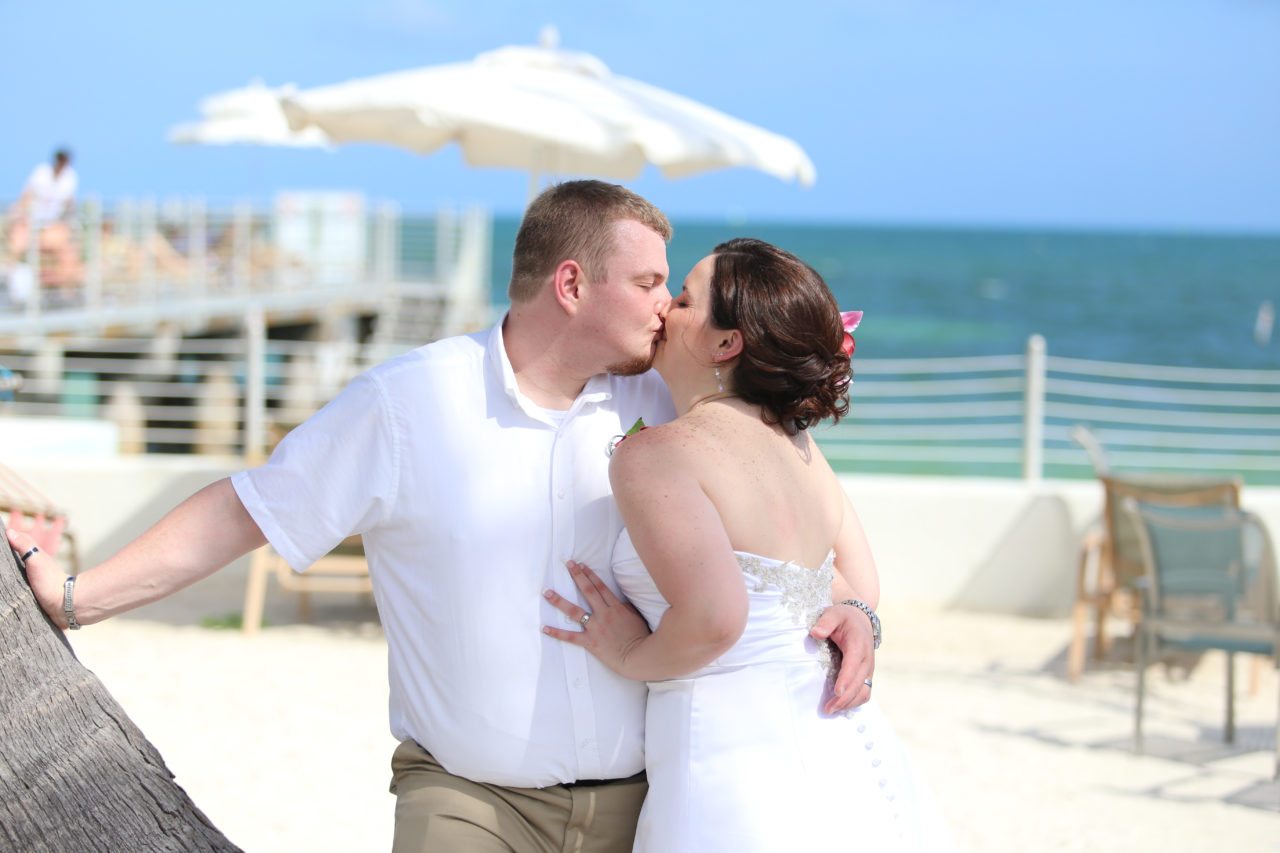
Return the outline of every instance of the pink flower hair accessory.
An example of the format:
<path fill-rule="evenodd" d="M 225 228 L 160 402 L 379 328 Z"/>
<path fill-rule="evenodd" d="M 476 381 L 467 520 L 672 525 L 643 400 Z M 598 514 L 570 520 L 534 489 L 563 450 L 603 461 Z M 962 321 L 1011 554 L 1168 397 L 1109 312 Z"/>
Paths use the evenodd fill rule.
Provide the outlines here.
<path fill-rule="evenodd" d="M 851 358 L 856 350 L 856 343 L 851 333 L 859 326 L 864 312 L 860 310 L 852 310 L 850 311 L 842 312 L 840 316 L 842 325 L 844 329 L 844 336 L 841 348 L 845 355 Z"/>

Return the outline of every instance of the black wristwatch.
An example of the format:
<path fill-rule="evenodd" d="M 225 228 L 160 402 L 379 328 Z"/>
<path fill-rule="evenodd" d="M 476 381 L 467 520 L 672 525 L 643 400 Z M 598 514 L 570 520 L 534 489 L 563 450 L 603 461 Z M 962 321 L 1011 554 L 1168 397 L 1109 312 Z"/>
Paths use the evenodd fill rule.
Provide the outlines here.
<path fill-rule="evenodd" d="M 863 601 L 855 599 L 847 599 L 838 603 L 852 606 L 862 611 L 870 620 L 873 632 L 873 650 L 878 650 L 881 644 L 882 636 L 881 623 L 879 618 L 873 609 Z"/>

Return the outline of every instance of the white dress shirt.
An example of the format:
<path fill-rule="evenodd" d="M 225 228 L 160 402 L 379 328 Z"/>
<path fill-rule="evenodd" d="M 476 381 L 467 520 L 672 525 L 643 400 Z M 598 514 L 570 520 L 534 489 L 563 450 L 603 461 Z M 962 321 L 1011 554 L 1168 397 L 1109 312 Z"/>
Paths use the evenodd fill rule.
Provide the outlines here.
<path fill-rule="evenodd" d="M 642 770 L 646 687 L 614 674 L 583 650 L 541 634 L 542 624 L 565 625 L 564 617 L 541 596 L 545 587 L 582 602 L 563 562 L 570 557 L 592 566 L 616 592 L 609 565 L 622 524 L 608 483 L 608 445 L 640 417 L 654 425 L 675 415 L 666 388 L 654 373 L 632 378 L 597 376 L 590 380 L 559 424 L 518 390 L 499 325 L 488 332 L 435 342 L 382 365 L 356 379 L 341 395 L 284 439 L 266 464 L 231 479 L 240 498 L 271 544 L 295 570 L 302 571 L 352 533 L 363 534 L 376 600 L 389 645 L 390 723 L 395 738 L 416 740 L 452 773 L 477 781 L 523 787 L 629 776 Z"/>
<path fill-rule="evenodd" d="M 52 166 L 48 164 L 40 164 L 33 170 L 26 183 L 24 189 L 32 195 L 30 215 L 36 223 L 47 223 L 58 219 L 62 216 L 68 202 L 74 198 L 78 182 L 75 170 L 68 164 L 55 176 Z"/>

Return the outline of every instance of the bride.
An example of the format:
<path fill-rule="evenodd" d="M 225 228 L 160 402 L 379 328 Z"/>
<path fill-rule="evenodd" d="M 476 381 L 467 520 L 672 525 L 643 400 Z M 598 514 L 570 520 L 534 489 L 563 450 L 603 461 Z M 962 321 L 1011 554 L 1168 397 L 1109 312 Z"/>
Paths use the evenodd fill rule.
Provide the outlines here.
<path fill-rule="evenodd" d="M 947 849 L 951 845 L 938 813 L 914 775 L 892 730 L 873 700 L 847 713 L 830 715 L 850 698 L 831 696 L 833 663 L 828 645 L 813 640 L 808 629 L 833 599 L 864 610 L 874 624 L 878 646 L 878 578 L 858 517 L 808 429 L 847 412 L 850 369 L 838 307 L 821 276 L 791 254 L 758 240 L 738 239 L 723 244 L 696 265 L 668 309 L 655 361 L 680 415 L 673 423 L 635 433 L 617 446 L 610 468 L 613 490 L 626 526 L 614 550 L 612 570 L 620 590 L 639 612 L 624 604 L 586 565 L 569 564 L 587 608 L 548 592 L 548 599 L 583 630 L 543 629 L 549 635 L 584 647 L 624 677 L 647 681 L 646 768 L 650 787 L 634 843 L 636 851 L 771 851 L 840 848 L 886 851 Z"/>

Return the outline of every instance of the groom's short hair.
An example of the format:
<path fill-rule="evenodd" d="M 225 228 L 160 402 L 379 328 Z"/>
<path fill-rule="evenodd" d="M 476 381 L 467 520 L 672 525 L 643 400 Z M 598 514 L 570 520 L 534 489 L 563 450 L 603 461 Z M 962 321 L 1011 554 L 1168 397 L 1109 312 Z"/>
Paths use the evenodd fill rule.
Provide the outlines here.
<path fill-rule="evenodd" d="M 535 297 L 547 279 L 562 261 L 576 260 L 590 279 L 605 275 L 608 258 L 613 249 L 613 223 L 624 220 L 634 220 L 654 231 L 666 241 L 671 240 L 672 228 L 665 215 L 651 203 L 622 186 L 594 180 L 582 180 L 562 183 L 551 187 L 538 196 L 527 209 L 516 237 L 512 275 L 507 293 L 512 302 L 526 301 Z"/>

